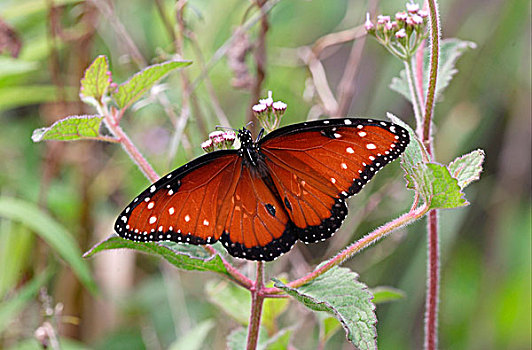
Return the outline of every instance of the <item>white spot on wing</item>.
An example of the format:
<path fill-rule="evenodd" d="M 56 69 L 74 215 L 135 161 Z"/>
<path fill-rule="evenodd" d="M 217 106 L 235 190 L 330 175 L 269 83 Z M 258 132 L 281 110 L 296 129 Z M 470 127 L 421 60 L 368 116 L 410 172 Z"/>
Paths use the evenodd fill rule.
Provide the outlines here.
<path fill-rule="evenodd" d="M 347 164 L 343 163 L 341 163 L 341 168 L 343 169 L 347 169 Z"/>
<path fill-rule="evenodd" d="M 184 218 L 186 222 L 189 222 L 190 220 L 190 216 L 187 214 Z"/>
<path fill-rule="evenodd" d="M 336 179 L 334 178 L 332 178 L 330 179 L 331 183 L 335 184 L 336 183 Z"/>
<path fill-rule="evenodd" d="M 148 209 L 152 209 L 154 207 L 155 203 L 153 201 L 149 203 L 147 207 Z"/>
<path fill-rule="evenodd" d="M 150 188 L 150 192 L 152 193 L 155 192 L 156 188 L 153 184 Z"/>
<path fill-rule="evenodd" d="M 372 143 L 368 143 L 367 145 L 366 143 L 366 148 L 371 150 L 376 149 L 376 145 Z"/>
<path fill-rule="evenodd" d="M 337 138 L 337 139 L 342 137 L 342 135 L 338 133 L 334 133 L 334 137 Z"/>
<path fill-rule="evenodd" d="M 368 134 L 367 133 L 363 131 L 359 131 L 358 134 L 360 137 L 364 137 Z"/>
<path fill-rule="evenodd" d="M 170 189 L 168 192 L 168 196 L 169 194 L 170 196 L 174 194 L 174 191 Z"/>
<path fill-rule="evenodd" d="M 156 221 L 157 220 L 156 216 L 152 216 L 151 218 L 150 216 L 149 222 L 150 224 L 154 224 Z"/>
<path fill-rule="evenodd" d="M 350 154 L 353 154 L 354 152 L 353 148 L 349 147 L 347 149 L 346 147 L 346 152 Z"/>
<path fill-rule="evenodd" d="M 170 207 L 168 210 L 169 214 L 172 215 L 173 215 L 175 211 L 174 207 Z"/>
<path fill-rule="evenodd" d="M 352 123 L 352 121 L 348 119 L 345 119 L 344 121 L 345 125 L 351 125 Z"/>
<path fill-rule="evenodd" d="M 210 222 L 209 224 L 209 221 L 205 219 L 203 222 L 204 227 L 205 226 L 209 226 Z"/>
<path fill-rule="evenodd" d="M 125 224 L 127 221 L 127 217 L 126 216 L 122 216 L 121 219 Z"/>

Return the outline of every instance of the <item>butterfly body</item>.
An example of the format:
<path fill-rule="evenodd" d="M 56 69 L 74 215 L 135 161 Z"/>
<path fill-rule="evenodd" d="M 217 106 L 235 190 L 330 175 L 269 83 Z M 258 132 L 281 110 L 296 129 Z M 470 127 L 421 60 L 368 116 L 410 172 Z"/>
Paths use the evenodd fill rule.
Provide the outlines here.
<path fill-rule="evenodd" d="M 245 128 L 239 130 L 240 149 L 217 151 L 201 156 L 164 176 L 134 199 L 118 218 L 114 230 L 122 237 L 142 242 L 167 240 L 193 244 L 211 244 L 219 240 L 231 255 L 245 259 L 269 261 L 288 251 L 298 239 L 306 243 L 312 243 L 327 239 L 339 228 L 348 213 L 345 199 L 359 192 L 378 170 L 401 154 L 410 140 L 407 131 L 399 126 L 383 121 L 347 118 L 322 120 L 292 125 L 278 129 L 254 142 L 250 131 Z"/>

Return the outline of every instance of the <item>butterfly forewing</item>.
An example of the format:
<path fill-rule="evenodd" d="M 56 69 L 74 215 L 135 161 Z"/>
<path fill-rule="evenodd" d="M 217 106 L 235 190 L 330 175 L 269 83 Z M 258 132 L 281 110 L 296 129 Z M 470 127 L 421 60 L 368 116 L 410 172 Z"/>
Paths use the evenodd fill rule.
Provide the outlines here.
<path fill-rule="evenodd" d="M 237 169 L 241 168 L 241 159 L 237 156 L 235 150 L 224 153 L 211 154 L 201 157 L 165 176 L 139 195 L 122 213 L 116 221 L 115 229 L 120 236 L 137 241 L 149 241 L 168 240 L 198 244 L 213 243 L 220 237 L 222 231 L 216 230 L 216 220 L 221 214 L 225 197 L 234 187 L 232 180 Z"/>

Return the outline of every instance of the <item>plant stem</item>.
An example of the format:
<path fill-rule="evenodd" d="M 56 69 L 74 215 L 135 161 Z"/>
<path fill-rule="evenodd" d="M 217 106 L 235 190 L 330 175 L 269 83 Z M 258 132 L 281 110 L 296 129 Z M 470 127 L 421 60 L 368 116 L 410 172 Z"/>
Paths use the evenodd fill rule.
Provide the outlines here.
<path fill-rule="evenodd" d="M 439 245 L 438 216 L 436 210 L 431 210 L 428 216 L 428 266 L 427 293 L 425 317 L 425 331 L 424 348 L 428 350 L 435 350 L 437 346 L 438 306 L 439 296 L 440 273 L 439 268 Z M 437 0 L 427 0 L 430 17 L 430 25 L 431 51 L 430 64 L 429 83 L 427 93 L 425 109 L 421 139 L 425 145 L 429 154 L 434 159 L 432 143 L 432 117 L 434 108 L 436 87 L 439 60 L 440 30 Z"/>
<path fill-rule="evenodd" d="M 251 293 L 251 310 L 250 319 L 248 327 L 247 350 L 255 350 L 257 346 L 261 317 L 263 302 L 265 297 L 264 292 L 263 276 L 264 272 L 264 262 L 261 261 L 257 261 L 256 270 L 256 280 L 250 289 Z"/>
<path fill-rule="evenodd" d="M 158 181 L 159 176 L 140 152 L 127 135 L 119 125 L 117 121 L 116 116 L 112 116 L 108 113 L 105 113 L 104 117 L 104 121 L 107 127 L 113 134 L 117 138 L 119 142 L 126 152 L 130 157 L 137 165 L 141 170 L 146 177 L 152 182 Z"/>
<path fill-rule="evenodd" d="M 341 264 L 345 261 L 369 246 L 375 243 L 386 236 L 394 230 L 398 228 L 409 224 L 422 217 L 427 213 L 429 209 L 426 203 L 418 208 L 413 208 L 407 213 L 406 213 L 385 225 L 378 228 L 357 241 L 345 249 L 319 268 L 309 274 L 287 284 L 290 288 L 296 288 L 309 282 L 328 271 L 332 268 Z M 268 288 L 264 290 L 264 294 L 268 297 L 283 292 L 276 288 Z"/>
<path fill-rule="evenodd" d="M 416 81 L 413 68 L 412 58 L 403 60 L 405 68 L 407 79 L 411 97 L 414 112 L 416 123 L 418 127 L 422 125 L 422 118 L 421 114 L 422 106 L 416 86 Z"/>

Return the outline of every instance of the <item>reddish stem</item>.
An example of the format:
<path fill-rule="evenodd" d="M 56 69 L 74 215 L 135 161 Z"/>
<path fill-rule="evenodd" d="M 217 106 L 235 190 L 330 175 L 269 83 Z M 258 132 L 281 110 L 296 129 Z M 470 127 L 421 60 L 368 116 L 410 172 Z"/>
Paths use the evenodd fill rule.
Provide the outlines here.
<path fill-rule="evenodd" d="M 247 350 L 255 350 L 257 346 L 260 327 L 261 316 L 263 303 L 265 297 L 264 292 L 263 276 L 264 272 L 264 263 L 261 261 L 257 261 L 256 270 L 256 280 L 253 284 L 250 290 L 251 292 L 251 310 L 250 319 L 248 327 Z"/>

